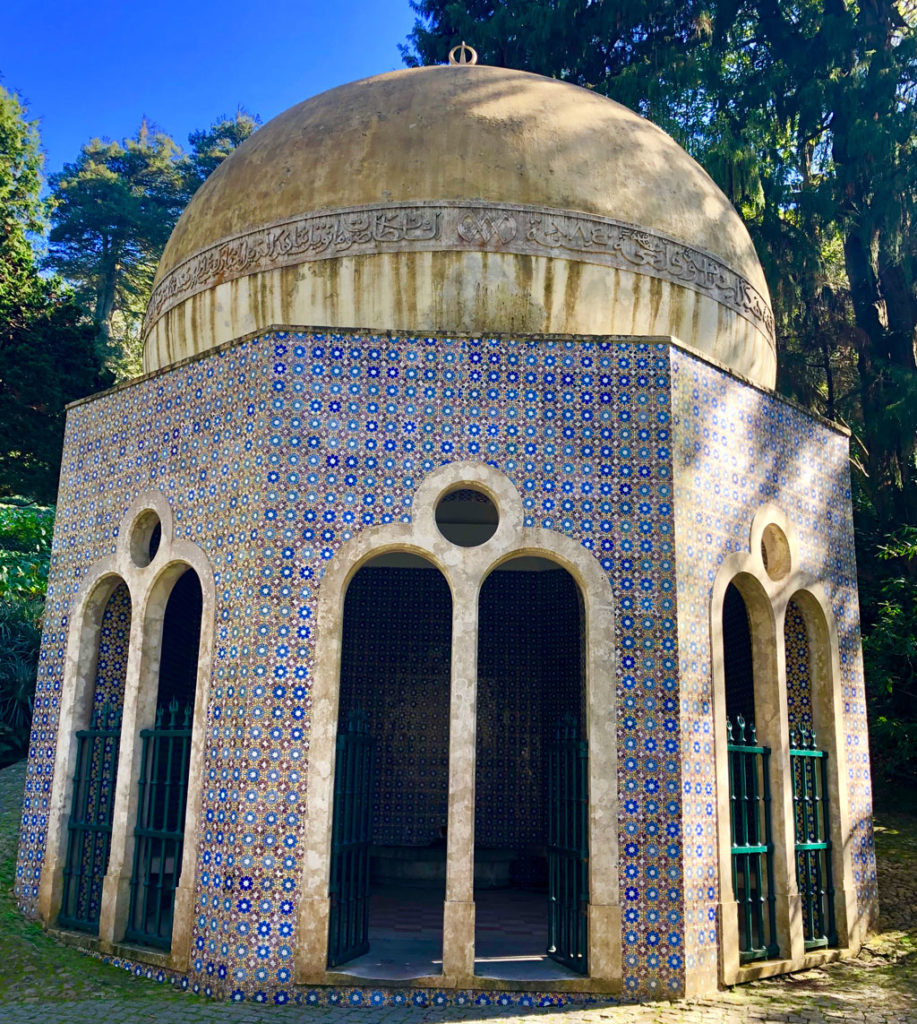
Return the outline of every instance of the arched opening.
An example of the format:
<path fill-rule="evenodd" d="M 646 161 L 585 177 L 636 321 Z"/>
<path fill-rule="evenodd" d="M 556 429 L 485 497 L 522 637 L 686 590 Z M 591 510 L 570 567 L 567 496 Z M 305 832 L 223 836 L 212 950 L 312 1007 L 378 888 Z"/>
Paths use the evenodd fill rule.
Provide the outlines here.
<path fill-rule="evenodd" d="M 830 798 L 829 771 L 834 769 L 829 750 L 831 728 L 822 738 L 816 724 L 815 703 L 820 694 L 815 694 L 812 683 L 817 671 L 812 643 L 827 643 L 827 629 L 819 635 L 812 627 L 798 595 L 788 602 L 784 622 L 784 638 L 792 793 L 796 875 L 802 910 L 803 937 L 806 950 L 835 946 L 838 940 L 835 918 L 834 873 L 832 851 L 833 816 L 837 813 Z M 821 725 L 831 721 L 830 709 L 818 708 Z M 830 664 L 830 651 L 821 650 L 821 662 Z"/>
<path fill-rule="evenodd" d="M 185 815 L 188 795 L 192 726 L 200 649 L 203 596 L 197 572 L 187 567 L 175 581 L 165 602 L 158 648 L 159 671 L 153 725 L 140 731 L 141 750 L 140 773 L 137 782 L 137 814 L 134 826 L 133 863 L 130 880 L 130 899 L 125 939 L 168 950 L 171 946 L 175 895 L 181 873 Z M 155 622 L 155 608 L 148 610 L 149 623 Z M 156 637 L 146 636 L 144 641 L 156 644 Z"/>
<path fill-rule="evenodd" d="M 770 749 L 759 742 L 755 721 L 756 704 L 762 706 L 761 695 L 756 693 L 756 662 L 761 663 L 766 652 L 754 650 L 767 642 L 764 637 L 755 636 L 750 610 L 734 581 L 725 590 L 722 612 L 722 632 L 726 714 L 727 718 L 732 882 L 738 912 L 739 958 L 741 963 L 774 958 L 779 952 L 776 923 L 774 847 L 772 834 Z"/>
<path fill-rule="evenodd" d="M 479 607 L 475 809 L 475 975 L 513 979 L 549 979 L 587 972 L 587 909 L 589 901 L 589 797 L 585 707 L 583 602 L 577 585 L 570 573 L 544 558 L 519 557 L 503 564 L 485 580 L 480 592 Z"/>
<path fill-rule="evenodd" d="M 131 627 L 131 599 L 127 585 L 120 581 L 109 594 L 99 621 L 97 648 L 92 657 L 81 651 L 81 658 L 95 666 L 91 703 L 86 727 L 76 732 L 76 754 L 63 876 L 62 899 L 57 922 L 64 927 L 97 934 L 102 900 L 102 881 L 106 873 L 110 849 L 121 732 L 121 724 Z"/>
<path fill-rule="evenodd" d="M 727 587 L 723 604 L 723 641 L 726 688 L 726 707 L 727 717 L 734 730 L 737 726 L 739 716 L 747 723 L 753 723 L 755 718 L 753 659 L 751 628 L 746 604 L 736 585 L 732 583 Z"/>
<path fill-rule="evenodd" d="M 446 866 L 446 829 L 448 807 L 449 732 L 452 601 L 449 586 L 439 570 L 415 555 L 398 553 L 379 556 L 362 567 L 350 581 L 344 603 L 331 855 L 328 966 L 346 965 L 348 974 L 395 980 L 441 973 Z"/>

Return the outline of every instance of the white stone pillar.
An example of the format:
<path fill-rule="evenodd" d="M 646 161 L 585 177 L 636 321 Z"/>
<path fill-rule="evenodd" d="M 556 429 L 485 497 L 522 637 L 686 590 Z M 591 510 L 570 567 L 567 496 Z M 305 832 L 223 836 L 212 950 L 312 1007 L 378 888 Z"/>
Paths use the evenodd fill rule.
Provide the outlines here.
<path fill-rule="evenodd" d="M 467 983 L 474 975 L 474 935 L 475 931 L 474 884 L 474 830 L 475 796 L 477 671 L 478 639 L 478 599 L 476 582 L 463 574 L 452 575 L 453 595 L 449 762 L 449 803 L 448 812 L 446 893 L 443 922 L 443 974 L 457 985 Z"/>

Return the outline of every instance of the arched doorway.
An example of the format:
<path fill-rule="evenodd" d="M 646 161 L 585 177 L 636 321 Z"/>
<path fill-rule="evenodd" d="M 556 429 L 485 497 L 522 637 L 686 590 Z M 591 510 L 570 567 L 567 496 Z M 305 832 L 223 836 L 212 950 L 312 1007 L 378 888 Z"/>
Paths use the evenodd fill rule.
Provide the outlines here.
<path fill-rule="evenodd" d="M 777 938 L 773 839 L 772 834 L 770 749 L 759 743 L 755 721 L 756 697 L 756 662 L 761 663 L 766 652 L 755 652 L 755 646 L 766 643 L 765 637 L 755 636 L 748 607 L 736 583 L 732 581 L 725 591 L 722 613 L 722 634 L 728 740 L 731 857 L 733 891 L 738 911 L 739 961 L 744 963 L 777 957 L 779 950 Z"/>
<path fill-rule="evenodd" d="M 393 552 L 366 563 L 349 582 L 344 604 L 331 854 L 328 965 L 333 968 L 346 964 L 348 974 L 396 979 L 440 974 L 446 870 L 446 827 L 448 812 L 449 728 L 452 600 L 448 584 L 438 569 L 419 556 Z"/>
<path fill-rule="evenodd" d="M 175 898 L 182 867 L 185 815 L 188 795 L 192 729 L 200 648 L 203 598 L 200 580 L 194 569 L 186 568 L 173 583 L 163 610 L 160 637 L 146 636 L 146 642 L 157 646 L 159 655 L 155 718 L 151 726 L 139 732 L 142 747 L 137 792 L 137 813 L 134 828 L 133 856 L 126 940 L 164 949 L 171 948 Z"/>
<path fill-rule="evenodd" d="M 76 731 L 76 758 L 72 784 L 71 809 L 67 826 L 67 850 L 64 863 L 62 894 L 58 923 L 63 927 L 94 933 L 98 931 L 102 899 L 102 881 L 107 869 L 111 839 L 121 733 L 121 723 L 130 639 L 132 607 L 130 593 L 125 582 L 115 581 L 101 613 L 96 651 L 84 657 L 94 660 L 95 668 L 90 710 L 86 727 Z"/>
<path fill-rule="evenodd" d="M 519 557 L 504 563 L 484 580 L 479 599 L 478 666 L 475 803 L 475 975 L 524 979 L 565 977 L 572 972 L 588 974 L 589 834 L 588 750 L 586 745 L 583 606 L 578 586 L 568 572 L 544 558 Z"/>
<path fill-rule="evenodd" d="M 816 708 L 816 695 L 812 684 L 815 671 L 813 644 L 825 639 L 818 636 L 809 620 L 801 596 L 797 595 L 787 603 L 784 621 L 784 642 L 786 669 L 787 719 L 789 728 L 790 766 L 792 788 L 796 878 L 801 902 L 803 938 L 805 950 L 836 946 L 838 942 L 834 903 L 835 899 L 832 847 L 833 815 L 837 811 L 831 807 L 829 776 L 831 729 L 820 740 L 816 722 L 830 722 L 830 714 L 823 708 Z M 822 662 L 830 662 L 830 652 L 822 650 Z"/>

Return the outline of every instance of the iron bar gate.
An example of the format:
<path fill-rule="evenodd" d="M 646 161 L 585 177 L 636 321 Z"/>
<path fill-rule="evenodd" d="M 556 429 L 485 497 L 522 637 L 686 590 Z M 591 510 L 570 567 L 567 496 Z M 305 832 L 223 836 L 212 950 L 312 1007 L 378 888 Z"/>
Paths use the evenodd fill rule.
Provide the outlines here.
<path fill-rule="evenodd" d="M 837 945 L 834 911 L 827 777 L 827 752 L 816 749 L 815 733 L 804 730 L 790 732 L 790 751 L 793 797 L 797 883 L 802 901 L 805 950 Z"/>
<path fill-rule="evenodd" d="M 738 904 L 740 963 L 776 957 L 778 953 L 776 935 L 769 774 L 769 748 L 757 745 L 755 727 L 740 715 L 736 719 L 737 735 L 733 735 L 733 723 L 727 719 L 728 739 L 729 786 L 731 809 L 731 847 L 734 895 Z M 750 734 L 746 741 L 746 726 Z"/>
<path fill-rule="evenodd" d="M 547 952 L 553 959 L 581 974 L 588 974 L 588 825 L 588 751 L 586 741 L 579 738 L 579 726 L 575 719 L 568 715 L 557 731 L 557 736 L 549 751 L 548 824 L 549 937 Z"/>
<path fill-rule="evenodd" d="M 147 945 L 167 949 L 171 946 L 174 899 L 181 869 L 184 822 L 187 797 L 192 707 L 188 705 L 180 715 L 178 701 L 173 699 L 167 709 L 158 708 L 154 728 L 141 731 L 142 759 L 138 790 L 138 812 L 135 830 L 133 868 L 130 884 L 130 906 L 125 938 Z"/>
<path fill-rule="evenodd" d="M 337 966 L 368 952 L 370 846 L 372 841 L 372 815 L 375 745 L 366 716 L 359 707 L 347 715 L 337 733 L 331 867 L 329 888 L 330 908 L 328 952 L 328 967 Z"/>
<path fill-rule="evenodd" d="M 76 763 L 73 781 L 72 808 L 68 826 L 68 844 L 63 876 L 63 893 L 58 922 L 63 927 L 92 932 L 98 932 L 103 878 L 107 869 L 110 847 L 121 728 L 121 709 L 105 705 L 94 709 L 89 728 L 76 733 L 77 746 Z"/>

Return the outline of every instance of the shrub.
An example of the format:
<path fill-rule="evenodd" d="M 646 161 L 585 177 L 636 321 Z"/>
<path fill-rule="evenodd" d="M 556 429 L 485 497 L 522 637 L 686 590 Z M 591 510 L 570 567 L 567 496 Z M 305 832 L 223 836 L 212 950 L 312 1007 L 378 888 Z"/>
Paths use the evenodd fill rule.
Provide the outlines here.
<path fill-rule="evenodd" d="M 0 504 L 0 767 L 13 762 L 25 755 L 28 747 L 41 634 L 41 619 L 47 582 L 54 515 L 54 508 L 9 500 Z"/>

